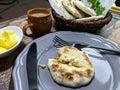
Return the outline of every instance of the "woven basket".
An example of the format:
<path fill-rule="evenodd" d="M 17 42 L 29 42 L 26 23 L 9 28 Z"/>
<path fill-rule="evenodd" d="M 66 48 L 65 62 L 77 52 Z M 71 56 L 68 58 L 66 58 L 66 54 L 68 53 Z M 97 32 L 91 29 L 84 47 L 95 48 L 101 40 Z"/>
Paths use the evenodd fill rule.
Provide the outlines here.
<path fill-rule="evenodd" d="M 52 9 L 52 14 L 55 20 L 55 23 L 57 30 L 66 31 L 80 31 L 84 32 L 95 33 L 102 29 L 103 26 L 104 28 L 104 25 L 109 23 L 110 22 L 112 18 L 112 15 L 109 11 L 107 14 L 105 17 L 106 18 L 102 18 L 97 20 L 85 21 L 81 21 L 77 22 L 73 20 L 67 20 L 61 16 L 59 15 Z"/>

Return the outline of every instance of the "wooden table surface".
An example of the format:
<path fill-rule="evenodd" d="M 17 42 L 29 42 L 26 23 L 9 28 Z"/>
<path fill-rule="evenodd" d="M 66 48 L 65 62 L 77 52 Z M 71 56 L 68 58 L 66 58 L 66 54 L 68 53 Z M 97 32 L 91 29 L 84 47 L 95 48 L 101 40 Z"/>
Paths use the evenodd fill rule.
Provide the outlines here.
<path fill-rule="evenodd" d="M 7 6 L 3 7 L 5 8 L 5 10 L 4 12 L 0 12 L 0 27 L 1 28 L 5 26 L 13 25 L 20 26 L 22 29 L 22 24 L 25 23 L 26 23 L 27 19 L 26 21 L 26 16 L 25 16 L 28 9 L 35 8 L 39 7 L 50 8 L 50 3 L 49 5 L 48 0 L 33 0 L 33 1 L 26 3 L 28 2 L 21 4 L 13 5 L 7 7 L 9 8 L 6 8 Z M 4 58 L 0 58 L 0 90 L 14 90 L 13 86 L 12 77 L 11 79 L 12 69 L 13 69 L 15 60 L 18 55 L 24 48 L 24 47 L 33 39 L 25 36 L 24 37 L 22 43 L 21 43 L 15 52 L 14 52 L 9 56 Z M 0 11 L 1 11 L 2 8 L 0 8 Z M 23 17 L 20 17 L 21 16 Z"/>
<path fill-rule="evenodd" d="M 0 58 L 0 90 L 14 90 L 12 77 L 11 77 L 13 66 L 14 68 L 14 63 L 16 58 L 18 55 L 24 48 L 29 42 L 33 40 L 34 39 L 26 36 L 25 35 L 21 44 L 20 44 L 16 51 L 15 51 L 9 56 L 4 58 Z M 15 17 L 15 18 L 11 19 L 13 18 L 9 17 L 6 18 L 10 20 L 2 21 L 1 20 L 0 27 L 1 28 L 5 26 L 14 25 L 15 25 L 20 27 L 21 29 L 26 22 L 27 24 L 27 20 L 26 11 L 31 8 L 38 7 L 44 7 L 49 8 L 50 6 L 47 0 L 37 0 L 33 3 L 35 4 L 34 6 L 32 2 L 31 4 L 25 4 L 22 6 L 23 5 L 17 6 L 14 7 L 16 8 L 11 8 L 12 12 L 13 11 L 17 9 L 21 10 L 20 9 L 22 10 L 19 13 L 21 14 L 17 14 Z M 109 36 L 108 33 L 105 32 L 104 29 L 108 29 L 108 28 L 112 29 L 116 29 L 115 26 L 116 26 L 115 24 L 119 22 L 120 22 L 120 21 L 112 19 L 112 20 L 109 24 L 104 27 L 102 32 L 100 34 L 106 38 L 107 38 L 117 43 L 119 47 L 120 45 L 120 41 L 118 40 L 117 40 L 120 36 L 120 35 L 117 34 L 117 38 L 116 35 L 116 31 L 113 31 L 109 32 Z M 117 31 L 118 29 L 117 33 L 120 32 L 120 27 L 116 27 L 118 28 Z M 51 30 L 54 31 L 56 31 L 54 27 L 54 25 Z M 114 26 L 112 26 L 113 24 L 114 22 Z M 6 11 L 9 12 L 11 11 Z M 106 36 L 104 35 L 107 34 Z M 24 9 L 23 7 L 24 5 Z"/>

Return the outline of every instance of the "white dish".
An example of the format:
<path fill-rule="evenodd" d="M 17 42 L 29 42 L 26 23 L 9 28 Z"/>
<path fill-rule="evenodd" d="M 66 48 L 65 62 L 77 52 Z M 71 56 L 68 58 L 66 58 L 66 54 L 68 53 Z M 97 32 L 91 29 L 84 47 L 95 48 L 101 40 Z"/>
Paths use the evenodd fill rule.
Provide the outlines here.
<path fill-rule="evenodd" d="M 23 33 L 21 28 L 16 26 L 7 26 L 5 27 L 0 29 L 0 33 L 1 35 L 3 31 L 4 32 L 6 30 L 12 30 L 15 34 L 17 36 L 17 40 L 18 40 L 16 45 L 13 46 L 13 47 L 2 53 L 0 53 L 0 58 L 10 55 L 19 45 L 21 42 L 23 37 Z"/>

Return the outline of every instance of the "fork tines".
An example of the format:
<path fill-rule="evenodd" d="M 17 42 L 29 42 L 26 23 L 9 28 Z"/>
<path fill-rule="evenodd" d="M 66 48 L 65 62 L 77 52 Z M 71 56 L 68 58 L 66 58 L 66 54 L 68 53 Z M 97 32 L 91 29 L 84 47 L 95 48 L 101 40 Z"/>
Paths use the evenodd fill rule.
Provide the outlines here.
<path fill-rule="evenodd" d="M 62 46 L 60 47 L 65 46 L 71 46 L 71 44 L 61 39 L 60 37 L 56 36 L 55 36 L 53 40 L 53 41 L 56 47 L 57 46 Z"/>

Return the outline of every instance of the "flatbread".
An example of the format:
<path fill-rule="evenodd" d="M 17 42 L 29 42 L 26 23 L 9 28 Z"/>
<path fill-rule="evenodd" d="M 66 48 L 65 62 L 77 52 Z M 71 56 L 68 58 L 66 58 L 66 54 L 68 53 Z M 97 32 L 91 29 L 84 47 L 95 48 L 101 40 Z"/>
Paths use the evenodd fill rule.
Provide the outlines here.
<path fill-rule="evenodd" d="M 86 13 L 87 14 L 91 16 L 96 16 L 96 12 L 91 8 L 84 4 L 82 1 L 78 0 L 73 0 L 74 5 L 79 9 Z"/>
<path fill-rule="evenodd" d="M 54 1 L 57 5 L 63 12 L 64 14 L 66 19 L 75 19 L 75 17 L 68 12 L 64 7 L 62 3 L 62 1 L 65 1 L 63 0 L 54 0 Z"/>
<path fill-rule="evenodd" d="M 65 9 L 75 17 L 77 18 L 81 18 L 85 16 L 84 13 L 83 13 L 76 8 L 73 3 L 73 0 L 63 0 L 62 3 Z"/>
<path fill-rule="evenodd" d="M 58 53 L 58 55 L 56 59 L 49 59 L 48 62 L 48 66 L 51 74 L 54 80 L 58 83 L 66 86 L 73 87 L 78 87 L 82 85 L 88 84 L 92 79 L 94 75 L 94 67 L 86 52 L 82 51 L 80 51 L 77 49 L 73 47 L 67 46 L 63 46 L 65 47 L 59 48 Z"/>

